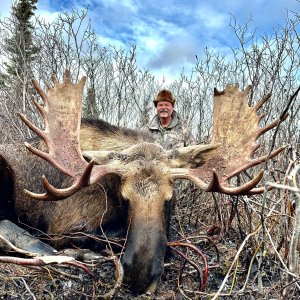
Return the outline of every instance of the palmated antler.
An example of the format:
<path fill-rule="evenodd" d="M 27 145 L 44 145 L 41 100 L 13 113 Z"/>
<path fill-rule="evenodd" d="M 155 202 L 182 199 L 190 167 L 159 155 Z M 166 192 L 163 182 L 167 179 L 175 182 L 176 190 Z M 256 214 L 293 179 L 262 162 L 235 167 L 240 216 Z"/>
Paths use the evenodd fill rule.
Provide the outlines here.
<path fill-rule="evenodd" d="M 257 112 L 270 97 L 272 94 L 267 94 L 262 100 L 252 107 L 248 106 L 248 95 L 251 89 L 250 85 L 243 91 L 239 91 L 238 85 L 233 86 L 227 85 L 224 91 L 214 90 L 214 119 L 212 135 L 212 144 L 220 144 L 221 146 L 215 150 L 215 155 L 211 158 L 202 166 L 198 168 L 186 170 L 174 170 L 175 177 L 180 178 L 185 178 L 193 180 L 199 187 L 205 191 L 214 192 L 219 192 L 232 195 L 262 193 L 264 189 L 254 187 L 261 181 L 263 174 L 263 170 L 249 182 L 239 187 L 230 187 L 226 181 L 242 172 L 267 160 L 272 158 L 281 152 L 286 147 L 281 147 L 267 155 L 255 158 L 252 157 L 261 144 L 257 144 L 257 139 L 269 130 L 275 127 L 281 120 L 277 120 L 264 127 L 260 128 L 259 123 L 265 114 L 257 115 Z"/>
<path fill-rule="evenodd" d="M 81 119 L 81 110 L 83 90 L 86 79 L 84 76 L 77 84 L 71 82 L 70 72 L 66 71 L 64 75 L 63 83 L 59 83 L 56 76 L 52 75 L 53 87 L 49 86 L 47 95 L 35 80 L 33 82 L 34 87 L 41 97 L 44 103 L 43 107 L 36 101 L 34 102 L 42 116 L 45 124 L 44 131 L 34 125 L 23 115 L 19 114 L 24 123 L 42 139 L 48 148 L 48 153 L 42 151 L 34 147 L 28 143 L 25 143 L 26 147 L 33 153 L 49 162 L 56 168 L 65 174 L 73 178 L 74 181 L 71 187 L 63 189 L 58 189 L 52 186 L 44 176 L 42 178 L 42 183 L 46 191 L 44 194 L 38 194 L 25 190 L 27 194 L 36 199 L 45 200 L 57 200 L 65 198 L 73 194 L 77 191 L 95 182 L 101 177 L 109 173 L 114 173 L 118 171 L 110 166 L 94 166 L 93 160 L 88 164 L 83 157 L 80 149 L 79 134 Z"/>

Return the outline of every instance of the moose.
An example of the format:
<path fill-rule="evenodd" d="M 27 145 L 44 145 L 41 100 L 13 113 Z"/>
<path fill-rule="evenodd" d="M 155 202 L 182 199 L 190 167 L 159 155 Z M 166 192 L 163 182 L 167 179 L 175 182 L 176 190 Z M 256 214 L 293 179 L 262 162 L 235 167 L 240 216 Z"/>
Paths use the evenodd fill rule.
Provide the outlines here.
<path fill-rule="evenodd" d="M 151 134 L 142 131 L 117 127 L 100 120 L 81 119 L 82 98 L 86 77 L 76 83 L 72 82 L 70 72 L 66 71 L 61 84 L 54 75 L 46 93 L 34 79 L 33 84 L 44 103 L 34 102 L 44 121 L 45 127 L 41 129 L 33 124 L 23 115 L 19 115 L 25 124 L 38 136 L 21 144 L 0 145 L 0 214 L 2 219 L 7 219 L 36 228 L 47 235 L 51 234 L 62 237 L 50 240 L 49 244 L 55 248 L 63 248 L 74 242 L 67 235 L 77 232 L 127 236 L 126 245 L 122 260 L 126 282 L 134 293 L 155 292 L 163 272 L 167 238 L 167 230 L 170 220 L 174 181 L 178 179 L 187 179 L 193 181 L 202 191 L 223 193 L 230 195 L 248 195 L 262 193 L 265 188 L 257 186 L 263 175 L 262 171 L 247 183 L 237 187 L 230 185 L 228 180 L 248 169 L 272 158 L 282 151 L 283 146 L 268 155 L 252 158 L 259 147 L 257 139 L 278 124 L 278 120 L 260 129 L 259 123 L 263 116 L 256 113 L 269 98 L 269 94 L 253 107 L 248 106 L 248 97 L 251 86 L 240 92 L 238 85 L 232 86 L 228 85 L 223 91 L 214 90 L 214 114 L 211 145 L 194 145 L 166 151 L 158 144 L 154 143 Z"/>

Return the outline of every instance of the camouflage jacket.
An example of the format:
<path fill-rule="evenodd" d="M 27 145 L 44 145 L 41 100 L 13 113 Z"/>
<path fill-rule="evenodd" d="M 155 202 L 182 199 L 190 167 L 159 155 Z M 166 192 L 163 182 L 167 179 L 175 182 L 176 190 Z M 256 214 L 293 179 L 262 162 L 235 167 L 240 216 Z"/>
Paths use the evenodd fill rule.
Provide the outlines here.
<path fill-rule="evenodd" d="M 166 149 L 168 150 L 189 145 L 191 142 L 191 136 L 187 125 L 182 122 L 179 116 L 176 111 L 173 111 L 172 120 L 168 127 L 164 128 L 160 125 L 160 121 L 158 115 L 155 115 L 151 122 L 147 126 L 148 130 L 154 135 L 155 141 L 162 145 Z"/>

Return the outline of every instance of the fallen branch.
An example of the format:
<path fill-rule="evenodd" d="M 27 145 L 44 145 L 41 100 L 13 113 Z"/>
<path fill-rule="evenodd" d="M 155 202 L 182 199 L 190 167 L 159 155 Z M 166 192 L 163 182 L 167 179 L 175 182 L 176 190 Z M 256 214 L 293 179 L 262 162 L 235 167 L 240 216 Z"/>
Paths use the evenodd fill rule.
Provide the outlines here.
<path fill-rule="evenodd" d="M 111 291 L 100 297 L 101 298 L 105 300 L 108 300 L 113 299 L 119 290 L 122 284 L 124 276 L 124 272 L 123 267 L 119 258 L 115 255 L 113 255 L 112 258 L 116 268 L 117 278 L 116 282 L 114 286 L 111 290 Z"/>
<path fill-rule="evenodd" d="M 200 278 L 201 274 L 200 276 L 201 273 L 201 269 L 200 266 L 199 266 L 193 261 L 187 257 L 188 256 L 183 253 L 183 252 L 179 250 L 174 247 L 170 246 L 173 251 L 177 253 L 177 254 L 185 259 L 185 261 L 192 265 L 197 271 L 199 275 Z M 180 287 L 180 281 L 182 277 L 182 273 L 181 271 L 178 281 L 178 287 Z M 203 291 L 202 287 L 202 283 L 200 283 L 200 286 L 199 290 L 202 291 Z"/>
<path fill-rule="evenodd" d="M 0 262 L 5 263 L 10 263 L 23 266 L 45 266 L 45 265 L 57 263 L 58 264 L 67 264 L 65 265 L 75 266 L 80 268 L 94 278 L 94 274 L 85 266 L 81 263 L 75 260 L 71 257 L 65 256 L 47 256 L 31 258 L 23 258 L 7 256 L 0 256 Z"/>
<path fill-rule="evenodd" d="M 190 243 L 187 243 L 176 241 L 172 242 L 168 242 L 167 245 L 167 246 L 174 247 L 187 247 L 191 249 L 195 252 L 201 257 L 204 264 L 204 270 L 202 274 L 202 279 L 200 291 L 204 291 L 207 283 L 208 275 L 208 266 L 207 261 L 205 256 L 199 248 L 194 245 Z M 185 259 L 198 270 L 198 267 L 195 267 L 196 264 L 186 257 L 182 252 L 178 250 L 176 250 L 176 253 L 180 255 Z"/>

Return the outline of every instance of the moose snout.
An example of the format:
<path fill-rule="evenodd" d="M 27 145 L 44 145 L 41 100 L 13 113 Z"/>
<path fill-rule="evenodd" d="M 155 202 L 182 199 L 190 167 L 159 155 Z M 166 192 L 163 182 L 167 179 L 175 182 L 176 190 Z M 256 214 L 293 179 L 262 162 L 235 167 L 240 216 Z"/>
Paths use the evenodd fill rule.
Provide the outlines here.
<path fill-rule="evenodd" d="M 154 233 L 155 236 L 150 239 L 146 242 L 140 243 L 131 238 L 128 239 L 126 250 L 122 259 L 122 263 L 124 270 L 125 283 L 134 294 L 141 294 L 147 292 L 155 293 L 164 269 L 164 260 L 166 249 L 166 237 L 164 234 L 158 235 Z"/>

